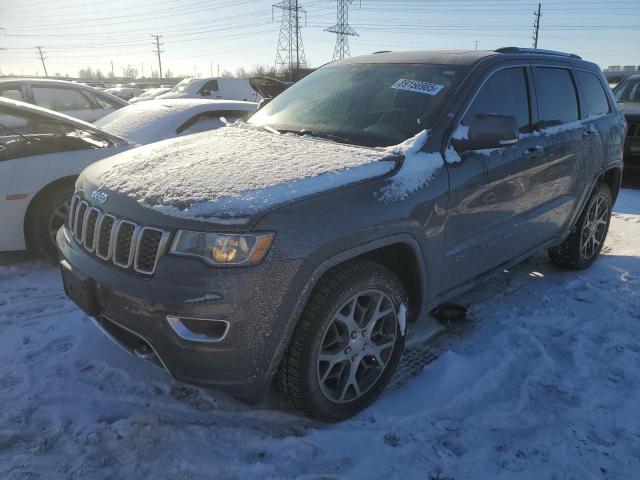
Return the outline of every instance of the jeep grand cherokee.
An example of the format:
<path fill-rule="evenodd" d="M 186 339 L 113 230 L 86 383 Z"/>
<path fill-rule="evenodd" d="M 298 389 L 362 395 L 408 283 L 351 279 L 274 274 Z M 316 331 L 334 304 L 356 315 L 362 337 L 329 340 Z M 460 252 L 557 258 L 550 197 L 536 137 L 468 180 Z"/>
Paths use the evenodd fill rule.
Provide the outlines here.
<path fill-rule="evenodd" d="M 545 249 L 555 264 L 572 269 L 587 268 L 598 257 L 607 233 L 612 207 L 619 190 L 625 122 L 598 67 L 571 54 L 509 47 L 494 51 L 382 53 L 335 62 L 316 70 L 271 101 L 245 124 L 142 147 L 92 165 L 78 178 L 67 224 L 57 234 L 66 293 L 111 337 L 132 352 L 159 365 L 179 380 L 227 389 L 240 396 L 253 397 L 274 383 L 296 409 L 327 422 L 348 418 L 372 402 L 386 386 L 403 352 L 407 323 L 425 317 L 431 309 L 496 271 Z"/>

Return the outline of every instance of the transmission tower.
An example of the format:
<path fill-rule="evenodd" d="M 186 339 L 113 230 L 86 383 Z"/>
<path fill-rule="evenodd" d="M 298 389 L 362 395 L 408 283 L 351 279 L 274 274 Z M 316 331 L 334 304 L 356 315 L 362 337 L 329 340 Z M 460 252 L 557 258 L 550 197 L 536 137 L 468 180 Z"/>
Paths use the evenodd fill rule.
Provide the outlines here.
<path fill-rule="evenodd" d="M 334 51 L 333 60 L 338 60 L 346 57 L 350 57 L 350 53 L 348 37 L 351 36 L 358 36 L 358 34 L 348 23 L 349 6 L 354 0 L 337 0 L 337 24 L 324 30 L 336 34 L 336 43 Z"/>
<path fill-rule="evenodd" d="M 282 10 L 282 17 L 277 49 L 276 53 L 275 68 L 278 75 L 286 76 L 287 72 L 293 76 L 292 80 L 298 80 L 300 68 L 306 68 L 306 62 L 302 40 L 300 26 L 300 12 L 304 13 L 306 18 L 306 11 L 300 7 L 297 0 L 283 0 L 272 7 Z"/>
<path fill-rule="evenodd" d="M 539 2 L 537 11 L 533 13 L 535 17 L 534 24 L 533 45 L 534 49 L 538 49 L 539 29 L 540 25 L 541 9 L 541 2 L 540 4 Z"/>

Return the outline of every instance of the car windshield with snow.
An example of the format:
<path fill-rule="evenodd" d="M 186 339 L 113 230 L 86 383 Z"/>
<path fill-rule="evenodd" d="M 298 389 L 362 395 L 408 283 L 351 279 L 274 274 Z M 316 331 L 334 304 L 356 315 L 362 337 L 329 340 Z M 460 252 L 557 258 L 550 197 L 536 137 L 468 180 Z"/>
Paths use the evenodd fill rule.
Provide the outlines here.
<path fill-rule="evenodd" d="M 343 64 L 339 63 L 323 68 L 293 85 L 285 94 L 277 97 L 251 118 L 250 124 L 270 127 L 280 131 L 327 135 L 339 141 L 369 146 L 387 146 L 399 143 L 432 126 L 442 107 L 448 100 L 466 72 L 467 68 L 449 65 L 354 63 Z"/>
<path fill-rule="evenodd" d="M 179 380 L 224 389 L 241 398 L 254 400 L 272 385 L 300 412 L 322 420 L 335 421 L 354 415 L 380 395 L 393 375 L 414 322 L 429 324 L 432 310 L 485 278 L 545 249 L 556 266 L 585 269 L 598 258 L 620 186 L 625 121 L 599 67 L 572 54 L 510 47 L 491 51 L 383 53 L 339 61 L 318 69 L 274 98 L 245 123 L 147 145 L 117 155 L 88 167 L 78 179 L 66 223 L 57 235 L 65 291 L 111 338 L 131 352 L 158 365 Z"/>

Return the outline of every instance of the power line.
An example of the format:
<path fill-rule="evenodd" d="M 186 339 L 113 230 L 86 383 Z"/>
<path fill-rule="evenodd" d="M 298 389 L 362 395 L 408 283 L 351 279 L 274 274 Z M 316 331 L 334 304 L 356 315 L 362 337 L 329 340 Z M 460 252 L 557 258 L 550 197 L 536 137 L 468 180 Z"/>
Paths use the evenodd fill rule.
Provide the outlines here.
<path fill-rule="evenodd" d="M 155 42 L 154 51 L 153 53 L 157 54 L 159 67 L 159 81 L 162 81 L 163 71 L 162 72 L 161 54 L 164 51 L 159 48 L 164 44 L 160 44 L 160 38 L 162 38 L 162 35 L 152 35 L 153 38 L 154 36 Z"/>
<path fill-rule="evenodd" d="M 538 8 L 537 12 L 534 12 L 535 19 L 534 24 L 533 46 L 536 50 L 538 46 L 539 32 L 540 23 L 541 11 L 541 3 L 538 3 Z"/>
<path fill-rule="evenodd" d="M 47 69 L 46 68 L 45 61 L 46 57 L 44 57 L 44 53 L 42 52 L 42 48 L 43 47 L 39 46 L 34 47 L 37 49 L 39 53 L 39 57 L 42 63 L 45 74 L 45 77 L 48 77 Z"/>
<path fill-rule="evenodd" d="M 300 24 L 300 12 L 304 12 L 306 21 L 306 11 L 302 9 L 297 0 L 283 0 L 277 4 L 273 4 L 273 8 L 282 9 L 282 16 L 278 43 L 276 52 L 275 69 L 278 74 L 285 76 L 288 71 L 291 76 L 295 70 L 295 80 L 299 79 L 299 72 L 301 67 L 306 67 L 306 62 L 301 35 Z"/>
<path fill-rule="evenodd" d="M 349 25 L 348 20 L 349 5 L 354 1 L 352 0 L 337 0 L 337 22 L 338 23 L 324 30 L 336 34 L 336 44 L 334 50 L 333 61 L 347 57 L 350 57 L 349 40 L 348 41 L 349 36 L 358 36 L 358 33 Z"/>

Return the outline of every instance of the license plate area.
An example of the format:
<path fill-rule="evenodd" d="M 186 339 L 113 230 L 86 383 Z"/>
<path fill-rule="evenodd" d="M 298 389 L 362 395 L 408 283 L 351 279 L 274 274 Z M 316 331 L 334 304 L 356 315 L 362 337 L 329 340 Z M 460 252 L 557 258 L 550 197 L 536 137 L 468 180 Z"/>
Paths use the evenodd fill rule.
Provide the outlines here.
<path fill-rule="evenodd" d="M 95 297 L 95 281 L 79 272 L 73 270 L 71 266 L 65 261 L 60 262 L 61 273 L 65 292 L 70 299 L 75 303 L 88 315 L 94 317 L 101 313 Z"/>

